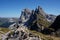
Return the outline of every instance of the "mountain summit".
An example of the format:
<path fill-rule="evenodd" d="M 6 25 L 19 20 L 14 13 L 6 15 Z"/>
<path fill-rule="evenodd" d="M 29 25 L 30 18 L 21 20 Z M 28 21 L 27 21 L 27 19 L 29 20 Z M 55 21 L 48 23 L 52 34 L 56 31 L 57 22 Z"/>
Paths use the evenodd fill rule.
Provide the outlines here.
<path fill-rule="evenodd" d="M 39 6 L 34 10 L 24 9 L 21 13 L 20 20 L 19 18 L 19 23 L 20 23 L 29 28 L 30 29 L 40 31 L 44 29 L 44 28 L 49 26 L 51 21 L 52 22 L 53 22 L 55 18 L 55 16 L 53 14 L 52 16 L 45 13 L 41 7 Z M 54 18 L 53 19 L 53 17 L 54 17 Z"/>

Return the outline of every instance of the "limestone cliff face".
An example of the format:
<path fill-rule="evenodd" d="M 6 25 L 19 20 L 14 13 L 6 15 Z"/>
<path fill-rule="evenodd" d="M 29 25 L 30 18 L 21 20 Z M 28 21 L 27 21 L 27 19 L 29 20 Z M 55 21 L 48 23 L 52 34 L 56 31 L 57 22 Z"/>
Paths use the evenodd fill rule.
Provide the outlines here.
<path fill-rule="evenodd" d="M 23 24 L 24 23 L 30 18 L 31 13 L 29 9 L 25 9 L 21 12 L 20 20 Z"/>

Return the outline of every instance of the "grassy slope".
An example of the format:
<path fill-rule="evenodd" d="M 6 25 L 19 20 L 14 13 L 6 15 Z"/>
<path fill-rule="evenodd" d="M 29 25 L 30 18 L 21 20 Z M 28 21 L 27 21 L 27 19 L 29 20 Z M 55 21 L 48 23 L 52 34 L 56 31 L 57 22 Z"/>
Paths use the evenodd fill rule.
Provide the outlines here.
<path fill-rule="evenodd" d="M 60 37 L 56 37 L 48 35 L 45 35 L 36 31 L 32 30 L 30 30 L 28 31 L 37 36 L 39 36 L 44 40 L 60 40 Z"/>
<path fill-rule="evenodd" d="M 4 32 L 5 33 L 9 31 L 11 31 L 7 28 L 1 28 L 0 26 L 0 31 Z"/>
<path fill-rule="evenodd" d="M 41 20 L 37 20 L 38 24 L 40 24 L 44 26 L 44 27 L 48 27 L 50 24 L 45 18 L 44 16 L 38 14 L 37 17 L 38 18 Z"/>
<path fill-rule="evenodd" d="M 11 31 L 7 28 L 1 28 L 0 26 L 0 40 L 1 40 L 1 34 L 4 34 L 8 32 L 9 31 Z"/>

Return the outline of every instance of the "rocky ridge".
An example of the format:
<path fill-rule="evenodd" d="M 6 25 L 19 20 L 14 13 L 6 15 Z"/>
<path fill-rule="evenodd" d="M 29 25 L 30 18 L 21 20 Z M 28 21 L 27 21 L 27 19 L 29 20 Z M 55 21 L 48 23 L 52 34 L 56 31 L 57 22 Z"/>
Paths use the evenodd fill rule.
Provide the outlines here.
<path fill-rule="evenodd" d="M 3 40 L 40 40 L 42 39 L 38 36 L 36 36 L 29 32 L 27 27 L 23 26 L 19 26 L 21 27 L 17 28 L 17 30 L 14 30 L 10 31 L 3 36 L 2 39 Z"/>

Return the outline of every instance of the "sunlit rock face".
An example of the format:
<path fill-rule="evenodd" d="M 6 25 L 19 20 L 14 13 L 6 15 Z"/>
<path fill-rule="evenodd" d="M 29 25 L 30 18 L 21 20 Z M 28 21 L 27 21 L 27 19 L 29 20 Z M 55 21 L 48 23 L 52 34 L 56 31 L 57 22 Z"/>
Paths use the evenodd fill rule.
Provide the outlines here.
<path fill-rule="evenodd" d="M 31 12 L 29 9 L 24 9 L 21 13 L 20 20 L 23 24 L 24 23 L 30 18 Z"/>
<path fill-rule="evenodd" d="M 11 31 L 7 33 L 3 36 L 2 40 L 40 40 L 42 39 L 38 36 L 33 35 L 35 34 L 30 33 L 28 29 L 26 28 L 28 27 L 22 26 L 17 29 L 18 30 L 12 31 L 14 33 L 11 34 Z"/>
<path fill-rule="evenodd" d="M 56 17 L 57 16 L 50 14 L 48 14 L 46 15 L 47 21 L 51 22 L 55 22 L 54 21 Z"/>
<path fill-rule="evenodd" d="M 41 6 L 39 6 L 35 9 L 35 13 L 37 13 L 45 17 L 46 17 L 46 13 L 44 11 Z"/>

